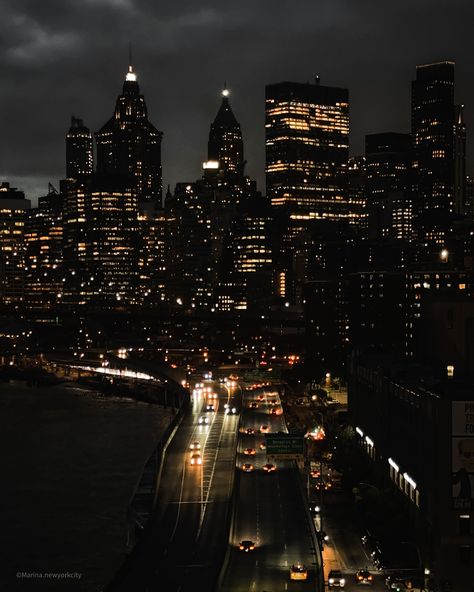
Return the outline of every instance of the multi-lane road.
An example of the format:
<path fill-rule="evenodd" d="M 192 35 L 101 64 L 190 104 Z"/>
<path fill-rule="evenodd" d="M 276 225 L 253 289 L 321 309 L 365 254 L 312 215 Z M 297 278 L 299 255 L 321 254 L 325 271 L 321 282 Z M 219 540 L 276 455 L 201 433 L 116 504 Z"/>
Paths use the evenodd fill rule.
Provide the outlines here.
<path fill-rule="evenodd" d="M 223 575 L 220 592 L 273 592 L 287 590 L 320 590 L 319 579 L 320 567 L 302 497 L 297 470 L 290 461 L 275 461 L 276 470 L 268 473 L 262 469 L 268 461 L 265 451 L 259 447 L 265 440 L 266 425 L 269 432 L 287 432 L 282 414 L 271 415 L 271 408 L 281 413 L 281 406 L 277 392 L 268 388 L 255 391 L 244 391 L 236 464 L 239 477 L 236 482 L 236 503 L 227 569 Z M 307 580 L 295 581 L 290 579 L 291 565 L 302 562 L 309 573 Z M 245 553 L 238 548 L 241 540 L 255 541 L 255 550 Z M 254 468 L 249 472 L 242 470 L 242 465 L 251 463 Z M 255 450 L 255 455 L 244 454 L 247 449 Z M 246 433 L 250 427 L 255 433 Z"/>
<path fill-rule="evenodd" d="M 191 409 L 184 418 L 166 452 L 161 475 L 155 514 L 146 533 L 107 591 L 150 591 L 184 592 L 200 590 L 214 591 L 220 571 L 219 592 L 260 592 L 321 590 L 321 559 L 313 537 L 308 513 L 301 491 L 300 476 L 292 461 L 270 461 L 262 445 L 265 441 L 265 433 L 287 432 L 278 393 L 270 387 L 253 390 L 242 390 L 241 386 L 206 381 L 194 392 Z M 306 580 L 290 580 L 291 565 L 302 562 L 307 573 Z M 240 551 L 239 544 L 243 539 L 255 542 L 255 549 L 248 553 Z M 198 443 L 201 463 L 191 464 L 193 443 Z M 277 468 L 267 473 L 263 468 L 269 461 Z M 226 413 L 226 406 L 236 407 L 236 413 Z M 251 464 L 253 469 L 247 472 L 242 469 L 243 464 Z M 233 519 L 230 540 L 228 529 L 230 515 Z M 230 514 L 230 499 L 234 502 Z"/>
<path fill-rule="evenodd" d="M 211 399 L 202 392 L 193 397 L 192 408 L 183 420 L 166 452 L 161 478 L 155 514 L 145 537 L 107 590 L 146 592 L 160 590 L 181 592 L 200 590 L 211 590 L 217 577 L 222 559 L 222 550 L 226 542 L 226 519 L 235 470 L 235 454 L 238 429 L 238 415 L 226 414 L 224 406 L 228 401 L 234 406 L 233 398 L 238 394 L 238 388 L 230 389 L 208 381 L 205 385 L 218 395 Z M 192 442 L 199 442 L 202 464 L 191 465 L 191 446 Z M 215 411 L 206 411 L 206 405 L 212 401 Z M 205 417 L 208 423 L 198 422 Z"/>

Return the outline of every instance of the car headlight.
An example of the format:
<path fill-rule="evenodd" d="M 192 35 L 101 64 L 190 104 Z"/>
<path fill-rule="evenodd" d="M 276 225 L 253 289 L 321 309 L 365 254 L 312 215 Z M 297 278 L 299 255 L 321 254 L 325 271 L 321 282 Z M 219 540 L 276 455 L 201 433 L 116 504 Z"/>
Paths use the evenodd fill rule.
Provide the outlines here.
<path fill-rule="evenodd" d="M 329 579 L 329 584 L 333 584 L 334 583 L 334 579 L 332 578 Z"/>
<path fill-rule="evenodd" d="M 346 579 L 342 578 L 340 580 L 340 585 L 343 586 L 345 585 L 345 580 Z"/>

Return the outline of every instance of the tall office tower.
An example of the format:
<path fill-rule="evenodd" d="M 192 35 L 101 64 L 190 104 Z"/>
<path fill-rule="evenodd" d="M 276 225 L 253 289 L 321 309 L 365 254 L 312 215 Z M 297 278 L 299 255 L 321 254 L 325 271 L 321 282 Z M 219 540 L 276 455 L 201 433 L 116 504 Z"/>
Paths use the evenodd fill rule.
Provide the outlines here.
<path fill-rule="evenodd" d="M 463 215 L 465 211 L 466 167 L 466 126 L 463 115 L 463 105 L 457 105 L 455 108 L 454 133 L 454 191 L 455 213 Z"/>
<path fill-rule="evenodd" d="M 416 79 L 412 83 L 412 130 L 413 152 L 413 183 L 418 239 L 439 243 L 443 242 L 446 230 L 446 216 L 455 211 L 454 185 L 454 129 L 455 117 L 454 94 L 454 62 L 445 61 L 416 67 Z"/>
<path fill-rule="evenodd" d="M 96 173 L 71 185 L 66 193 L 64 207 L 64 284 L 63 303 L 73 305 L 88 305 L 110 309 L 137 303 L 138 259 L 138 241 L 139 235 L 137 198 L 130 186 L 130 176 L 102 175 Z"/>
<path fill-rule="evenodd" d="M 409 134 L 389 133 L 370 134 L 366 136 L 366 158 L 365 162 L 366 172 L 366 194 L 369 219 L 369 238 L 386 238 L 412 240 L 412 208 L 410 187 L 411 153 L 411 138 Z"/>
<path fill-rule="evenodd" d="M 253 186 L 253 192 L 247 195 L 239 204 L 234 216 L 231 221 L 220 263 L 219 276 L 219 283 L 215 298 L 216 308 L 222 311 L 246 310 L 257 305 L 263 306 L 267 305 L 272 297 L 272 264 L 271 231 L 272 219 L 268 200 L 256 191 L 255 183 Z"/>
<path fill-rule="evenodd" d="M 317 79 L 315 84 L 286 82 L 266 86 L 266 178 L 267 194 L 274 207 L 287 205 L 293 214 L 304 214 L 316 218 L 336 220 L 346 219 L 356 223 L 360 215 L 348 201 L 345 189 L 345 179 L 349 150 L 349 106 L 347 89 L 322 86 Z"/>
<path fill-rule="evenodd" d="M 83 124 L 83 120 L 72 116 L 71 121 L 71 126 L 66 137 L 66 177 L 69 179 L 76 179 L 82 175 L 93 173 L 93 146 L 92 135 L 89 129 Z"/>
<path fill-rule="evenodd" d="M 214 170 L 220 170 L 230 181 L 238 184 L 242 182 L 245 163 L 243 156 L 243 143 L 240 125 L 237 120 L 231 108 L 228 97 L 230 93 L 228 89 L 224 88 L 222 92 L 222 101 L 216 117 L 210 127 L 208 146 L 208 162 L 203 166 L 210 172 Z"/>
<path fill-rule="evenodd" d="M 30 200 L 26 199 L 23 192 L 11 187 L 8 182 L 1 182 L 0 187 L 0 303 L 15 306 L 21 304 L 24 298 L 24 273 L 25 261 L 24 230 L 27 211 L 30 209 Z"/>
<path fill-rule="evenodd" d="M 63 254 L 63 195 L 59 193 L 50 184 L 48 194 L 39 198 L 38 207 L 30 210 L 25 227 L 25 305 L 31 309 L 49 309 L 60 303 L 62 295 L 62 282 L 63 272 L 62 268 Z"/>
<path fill-rule="evenodd" d="M 130 65 L 123 86 L 122 94 L 117 98 L 114 114 L 104 126 L 96 133 L 97 155 L 97 173 L 128 175 L 133 181 L 132 188 L 136 194 L 139 202 L 152 202 L 160 209 L 162 204 L 162 181 L 161 148 L 162 133 L 153 126 L 148 119 L 147 109 L 144 98 L 140 93 L 137 76 Z"/>

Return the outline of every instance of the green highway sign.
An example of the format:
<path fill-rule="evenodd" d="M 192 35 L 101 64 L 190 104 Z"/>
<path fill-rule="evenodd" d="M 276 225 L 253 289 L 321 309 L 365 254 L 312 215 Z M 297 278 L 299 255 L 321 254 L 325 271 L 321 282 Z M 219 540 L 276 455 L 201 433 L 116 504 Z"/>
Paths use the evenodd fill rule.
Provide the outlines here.
<path fill-rule="evenodd" d="M 266 453 L 268 457 L 271 457 L 283 459 L 296 459 L 304 456 L 305 450 L 305 445 L 303 436 L 299 436 L 281 433 L 282 434 L 269 434 L 265 436 L 266 448 Z"/>

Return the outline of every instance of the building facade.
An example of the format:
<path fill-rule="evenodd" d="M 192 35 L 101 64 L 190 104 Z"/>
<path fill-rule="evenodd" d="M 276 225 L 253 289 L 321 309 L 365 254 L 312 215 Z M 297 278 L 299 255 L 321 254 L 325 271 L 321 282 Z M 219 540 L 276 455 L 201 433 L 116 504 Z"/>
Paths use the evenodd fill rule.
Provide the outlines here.
<path fill-rule="evenodd" d="M 349 151 L 349 97 L 346 89 L 321 86 L 318 78 L 315 84 L 303 84 L 290 82 L 268 85 L 266 91 L 265 143 L 266 149 L 266 181 L 267 193 L 273 207 L 288 205 L 292 212 L 308 214 L 316 218 L 339 220 L 344 219 L 357 220 L 359 213 L 352 208 L 345 191 L 345 180 Z"/>
<path fill-rule="evenodd" d="M 0 187 L 0 303 L 11 306 L 19 306 L 24 302 L 25 288 L 25 245 L 24 236 L 27 214 L 31 204 L 29 200 L 25 198 L 24 193 L 10 186 L 9 182 L 1 182 Z"/>

